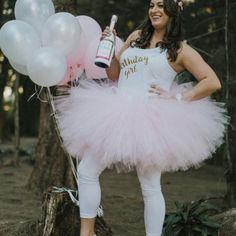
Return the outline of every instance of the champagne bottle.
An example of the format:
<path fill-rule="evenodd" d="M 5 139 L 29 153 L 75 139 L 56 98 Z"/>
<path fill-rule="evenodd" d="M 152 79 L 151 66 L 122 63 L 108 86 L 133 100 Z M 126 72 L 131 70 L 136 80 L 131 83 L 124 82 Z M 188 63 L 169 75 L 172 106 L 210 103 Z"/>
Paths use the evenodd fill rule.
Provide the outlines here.
<path fill-rule="evenodd" d="M 110 32 L 110 35 L 102 39 L 99 44 L 95 60 L 95 64 L 100 67 L 104 68 L 108 68 L 110 66 L 112 58 L 114 54 L 115 46 L 115 40 L 113 32 L 112 34 L 112 30 L 113 30 L 118 18 L 116 15 L 113 15 L 111 19 L 109 28 Z"/>

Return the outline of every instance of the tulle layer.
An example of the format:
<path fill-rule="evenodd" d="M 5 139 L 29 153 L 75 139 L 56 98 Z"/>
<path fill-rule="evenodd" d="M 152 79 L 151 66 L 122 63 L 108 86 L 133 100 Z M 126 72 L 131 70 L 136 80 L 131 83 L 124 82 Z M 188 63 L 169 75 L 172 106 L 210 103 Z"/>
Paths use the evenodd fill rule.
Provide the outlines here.
<path fill-rule="evenodd" d="M 68 152 L 73 156 L 80 159 L 83 157 L 84 152 L 91 152 L 96 161 L 102 162 L 108 166 L 119 163 L 128 167 L 138 166 L 143 169 L 153 167 L 160 169 L 162 171 L 172 171 L 180 169 L 186 169 L 192 166 L 197 166 L 204 160 L 210 157 L 223 142 L 225 127 L 228 121 L 225 110 L 222 104 L 213 102 L 209 98 L 190 102 L 162 99 L 157 96 L 151 96 L 136 94 L 132 90 L 123 92 L 113 86 L 86 81 L 81 83 L 81 86 L 70 89 L 70 96 L 56 101 L 56 107 L 58 111 L 58 119 L 60 132 L 65 146 Z M 175 86 L 172 91 L 182 91 L 189 88 L 190 84 Z"/>

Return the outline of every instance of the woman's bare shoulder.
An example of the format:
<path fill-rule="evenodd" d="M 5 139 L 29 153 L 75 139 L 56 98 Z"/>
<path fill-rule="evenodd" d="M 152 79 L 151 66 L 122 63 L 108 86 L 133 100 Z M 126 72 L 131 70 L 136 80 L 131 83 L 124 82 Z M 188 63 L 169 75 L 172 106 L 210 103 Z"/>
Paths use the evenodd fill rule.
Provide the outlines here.
<path fill-rule="evenodd" d="M 184 40 L 181 44 L 181 46 L 178 53 L 181 58 L 184 58 L 195 55 L 195 56 L 200 54 L 185 41 Z"/>
<path fill-rule="evenodd" d="M 194 56 L 195 58 L 198 54 L 195 49 L 194 49 L 189 45 L 188 45 L 186 41 L 182 41 L 180 44 L 180 47 L 177 52 L 178 54 L 177 59 L 174 61 L 170 61 L 170 63 L 174 69 L 178 72 L 180 72 L 186 70 L 185 64 L 187 60 L 188 61 L 192 59 L 193 55 L 196 55 Z"/>
<path fill-rule="evenodd" d="M 211 67 L 206 63 L 202 57 L 197 51 L 197 50 L 192 47 L 185 42 L 183 42 L 182 45 L 182 49 L 178 55 L 177 62 L 179 66 L 188 71 L 198 80 L 200 80 L 208 75 L 212 76 L 212 73 L 214 73 Z"/>

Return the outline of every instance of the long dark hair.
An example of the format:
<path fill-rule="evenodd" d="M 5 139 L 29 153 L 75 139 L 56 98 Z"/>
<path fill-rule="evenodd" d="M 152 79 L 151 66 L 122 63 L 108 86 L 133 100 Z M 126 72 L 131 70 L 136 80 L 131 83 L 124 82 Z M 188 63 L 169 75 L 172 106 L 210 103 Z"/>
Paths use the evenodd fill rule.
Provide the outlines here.
<path fill-rule="evenodd" d="M 170 17 L 165 35 L 162 41 L 157 44 L 156 46 L 158 46 L 164 50 L 167 50 L 167 52 L 171 61 L 175 61 L 176 60 L 178 55 L 178 51 L 181 47 L 181 43 L 183 39 L 183 22 L 182 11 L 179 5 L 177 4 L 182 0 L 177 0 L 177 2 L 174 1 L 176 0 L 163 0 L 164 8 L 164 12 Z M 131 47 L 133 47 L 148 48 L 150 44 L 150 41 L 154 31 L 154 29 L 149 18 L 148 16 L 138 29 L 141 31 L 140 36 L 135 40 L 131 42 Z"/>

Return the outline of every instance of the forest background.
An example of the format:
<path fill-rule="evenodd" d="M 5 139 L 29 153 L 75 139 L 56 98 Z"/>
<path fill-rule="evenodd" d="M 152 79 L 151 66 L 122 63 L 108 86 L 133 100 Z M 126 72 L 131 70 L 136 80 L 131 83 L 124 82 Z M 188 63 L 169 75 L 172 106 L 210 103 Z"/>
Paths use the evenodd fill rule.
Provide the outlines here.
<path fill-rule="evenodd" d="M 236 0 L 190 0 L 186 1 L 183 13 L 185 25 L 185 38 L 190 45 L 197 50 L 216 72 L 220 79 L 222 84 L 222 90 L 216 93 L 213 97 L 218 101 L 226 103 L 231 119 L 226 135 L 226 143 L 218 150 L 213 159 L 208 164 L 214 166 L 223 166 L 225 179 L 227 188 L 225 194 L 227 201 L 229 207 L 236 207 L 236 136 L 235 132 L 236 114 L 236 45 L 235 41 L 236 31 Z M 1 153 L 1 148 L 6 144 L 12 143 L 18 156 L 21 149 L 20 141 L 22 137 L 38 138 L 38 143 L 34 163 L 33 171 L 28 185 L 33 189 L 37 189 L 44 190 L 53 184 L 65 184 L 71 182 L 71 178 L 65 178 L 65 173 L 69 170 L 58 168 L 61 172 L 61 176 L 54 178 L 45 174 L 50 169 L 56 169 L 55 166 L 62 165 L 66 159 L 60 148 L 60 143 L 56 141 L 57 147 L 53 147 L 42 145 L 46 140 L 52 143 L 55 137 L 50 139 L 47 132 L 42 135 L 42 127 L 47 130 L 53 130 L 53 125 L 44 124 L 50 114 L 48 107 L 35 96 L 31 97 L 35 92 L 35 86 L 31 80 L 26 76 L 16 73 L 9 64 L 9 63 L 0 50 L 0 155 Z M 141 24 L 145 16 L 148 3 L 146 1 L 134 0 L 55 0 L 54 3 L 57 12 L 69 12 L 75 15 L 87 15 L 94 18 L 103 28 L 109 23 L 112 14 L 118 14 L 119 20 L 116 29 L 120 38 L 125 39 L 135 28 Z M 15 0 L 1 0 L 0 7 L 0 26 L 10 20 L 14 19 L 14 10 Z M 52 159 L 49 165 L 42 164 L 45 156 L 54 156 L 59 152 L 60 154 L 56 164 Z"/>

